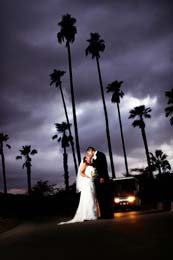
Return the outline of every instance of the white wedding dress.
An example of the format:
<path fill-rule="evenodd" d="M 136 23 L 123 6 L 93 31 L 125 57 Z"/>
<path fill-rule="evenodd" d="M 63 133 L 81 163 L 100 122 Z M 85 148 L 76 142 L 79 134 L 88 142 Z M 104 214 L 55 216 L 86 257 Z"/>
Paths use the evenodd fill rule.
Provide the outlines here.
<path fill-rule="evenodd" d="M 82 162 L 79 167 L 78 173 L 76 181 L 76 187 L 77 191 L 81 193 L 80 196 L 80 198 L 77 210 L 75 216 L 71 220 L 64 222 L 62 222 L 58 223 L 58 225 L 74 223 L 78 222 L 82 222 L 86 220 L 96 220 L 98 217 L 97 207 L 97 203 L 95 189 L 94 182 L 92 177 L 92 173 L 94 168 L 91 166 L 90 165 L 86 167 L 85 174 L 91 178 L 84 177 L 80 175 L 80 168 L 82 164 Z"/>

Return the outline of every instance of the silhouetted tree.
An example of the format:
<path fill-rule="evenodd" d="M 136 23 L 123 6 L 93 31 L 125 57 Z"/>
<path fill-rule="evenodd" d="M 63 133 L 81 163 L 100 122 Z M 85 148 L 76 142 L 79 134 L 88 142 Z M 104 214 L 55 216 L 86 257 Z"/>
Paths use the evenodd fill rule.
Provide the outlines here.
<path fill-rule="evenodd" d="M 70 140 L 70 136 L 68 136 L 66 132 L 69 128 L 70 127 L 67 123 L 63 122 L 61 124 L 57 123 L 55 124 L 57 132 L 60 133 L 60 136 L 58 135 L 57 134 L 52 137 L 53 141 L 55 139 L 57 139 L 58 142 L 61 142 L 61 147 L 62 147 L 64 151 L 63 156 L 64 173 L 64 178 L 66 190 L 68 191 L 69 189 L 69 181 L 68 164 L 68 159 L 67 148 L 69 145 Z"/>
<path fill-rule="evenodd" d="M 171 91 L 167 91 L 166 90 L 165 95 L 168 99 L 168 100 L 167 104 L 171 106 L 166 107 L 165 109 L 165 113 L 166 117 L 170 117 L 170 122 L 172 126 L 173 124 L 173 116 L 171 116 L 173 113 L 173 89 L 172 87 Z"/>
<path fill-rule="evenodd" d="M 33 186 L 32 191 L 33 195 L 34 194 L 43 196 L 44 195 L 53 193 L 54 189 L 55 184 L 54 186 L 54 184 L 49 185 L 51 184 L 48 184 L 48 180 L 44 181 L 40 180 Z"/>
<path fill-rule="evenodd" d="M 51 75 L 50 73 L 51 81 L 50 85 L 55 84 L 56 88 L 59 87 L 60 91 L 63 104 L 66 118 L 67 123 L 69 126 L 69 130 L 70 142 L 72 149 L 72 153 L 73 155 L 75 170 L 77 176 L 78 166 L 77 168 L 77 163 L 75 153 L 75 149 L 72 135 L 70 125 L 69 119 L 67 111 L 67 109 L 64 96 L 62 88 L 61 79 L 61 78 L 65 73 L 66 72 L 62 71 L 54 69 L 54 71 Z"/>
<path fill-rule="evenodd" d="M 157 199 L 157 182 L 155 178 L 148 178 L 148 177 L 150 173 L 148 167 L 144 168 L 134 168 L 130 171 L 135 173 L 135 178 L 138 179 L 138 180 L 140 184 L 140 198 L 142 199 L 142 203 L 145 208 L 145 203 L 148 208 L 147 204 L 151 206 L 149 207 L 155 207 L 155 203 Z M 134 174 L 131 175 L 134 176 Z"/>
<path fill-rule="evenodd" d="M 72 106 L 74 125 L 75 134 L 76 148 L 78 160 L 78 164 L 80 164 L 81 158 L 80 152 L 80 148 L 78 132 L 77 120 L 76 115 L 75 100 L 74 96 L 73 77 L 72 70 L 71 51 L 70 44 L 74 42 L 75 38 L 75 34 L 77 33 L 77 30 L 74 24 L 76 23 L 76 19 L 70 16 L 72 15 L 69 14 L 67 14 L 62 16 L 62 20 L 57 24 L 61 27 L 60 32 L 57 33 L 57 37 L 58 41 L 60 44 L 65 41 L 66 41 L 66 45 L 68 53 L 69 72 L 70 78 L 70 84 L 71 94 Z"/>
<path fill-rule="evenodd" d="M 5 163 L 4 148 L 4 143 L 8 141 L 9 137 L 7 134 L 1 133 L 0 134 L 0 152 L 2 163 L 2 168 L 3 178 L 4 190 L 4 194 L 7 194 L 7 189 L 6 174 L 6 167 Z M 10 149 L 12 147 L 8 144 L 6 144 L 6 147 Z"/>
<path fill-rule="evenodd" d="M 148 146 L 147 141 L 145 130 L 145 123 L 143 118 L 151 118 L 151 115 L 149 113 L 151 112 L 151 108 L 145 108 L 145 106 L 143 105 L 139 106 L 134 108 L 135 109 L 130 110 L 130 114 L 129 119 L 138 117 L 137 118 L 139 119 L 134 120 L 132 124 L 134 128 L 135 127 L 139 127 L 141 130 L 143 140 L 146 154 L 148 166 L 149 173 L 150 177 L 153 177 L 152 174 L 150 159 Z"/>
<path fill-rule="evenodd" d="M 167 155 L 162 152 L 164 151 L 160 150 L 156 150 L 155 152 L 155 156 L 154 154 L 150 152 L 149 155 L 150 153 L 150 158 L 153 169 L 154 170 L 158 170 L 158 173 L 161 174 L 166 172 L 166 170 L 171 170 L 171 166 L 167 159 Z"/>
<path fill-rule="evenodd" d="M 113 82 L 109 84 L 108 84 L 107 88 L 107 92 L 113 92 L 112 97 L 111 99 L 112 103 L 116 103 L 117 105 L 118 115 L 119 119 L 120 129 L 122 144 L 124 156 L 126 172 L 126 176 L 130 175 L 129 174 L 128 168 L 127 157 L 126 153 L 124 137 L 123 132 L 121 117 L 120 108 L 119 106 L 120 102 L 120 98 L 123 98 L 124 94 L 122 90 L 121 91 L 121 86 L 123 82 L 124 81 L 117 81 L 117 80 Z"/>
<path fill-rule="evenodd" d="M 31 151 L 31 146 L 29 145 L 27 145 L 22 147 L 22 150 L 19 150 L 21 155 L 17 156 L 16 155 L 16 160 L 24 158 L 24 161 L 23 168 L 26 168 L 27 170 L 27 179 L 28 189 L 28 193 L 30 196 L 32 191 L 31 184 L 31 169 L 32 165 L 31 163 L 32 159 L 31 156 L 36 154 L 38 153 L 36 149 L 32 149 Z"/>
<path fill-rule="evenodd" d="M 105 99 L 104 94 L 102 79 L 101 73 L 99 60 L 100 58 L 100 52 L 103 52 L 105 48 L 105 45 L 104 40 L 100 39 L 100 35 L 97 33 L 91 33 L 90 35 L 90 39 L 87 40 L 88 43 L 89 41 L 89 46 L 85 49 L 86 56 L 90 54 L 92 55 L 92 59 L 96 59 L 97 66 L 99 78 L 101 94 L 103 105 L 104 113 L 105 117 L 106 129 L 107 138 L 110 161 L 112 173 L 112 177 L 115 178 L 115 173 L 113 159 L 111 143 L 110 136 L 109 126 L 108 117 Z"/>

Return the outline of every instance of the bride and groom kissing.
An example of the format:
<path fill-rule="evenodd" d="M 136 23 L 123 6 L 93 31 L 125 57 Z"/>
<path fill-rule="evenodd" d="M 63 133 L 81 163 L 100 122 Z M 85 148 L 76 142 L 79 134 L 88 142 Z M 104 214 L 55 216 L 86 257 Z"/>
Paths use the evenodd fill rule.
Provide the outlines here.
<path fill-rule="evenodd" d="M 111 186 L 109 178 L 107 163 L 106 157 L 104 153 L 97 151 L 94 147 L 90 146 L 86 150 L 86 155 L 81 162 L 79 166 L 76 181 L 76 191 L 80 193 L 80 198 L 79 202 L 78 207 L 74 216 L 71 220 L 64 222 L 57 223 L 58 225 L 67 224 L 86 221 L 89 220 L 95 220 L 99 218 L 104 219 L 113 218 L 112 203 L 112 199 Z"/>

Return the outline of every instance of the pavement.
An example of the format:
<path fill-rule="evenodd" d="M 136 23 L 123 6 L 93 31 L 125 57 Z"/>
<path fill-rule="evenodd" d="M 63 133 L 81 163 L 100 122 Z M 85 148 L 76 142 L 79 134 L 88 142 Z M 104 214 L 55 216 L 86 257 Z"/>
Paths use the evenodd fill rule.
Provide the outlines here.
<path fill-rule="evenodd" d="M 162 211 L 149 211 L 147 212 L 120 212 L 115 214 L 115 218 L 107 220 L 88 221 L 81 223 L 77 223 L 59 226 L 56 224 L 63 219 L 50 218 L 48 219 L 35 219 L 34 221 L 22 223 L 13 229 L 0 234 L 0 260 L 22 259 L 43 260 L 55 259 L 59 260 L 74 259 L 87 260 L 98 259 L 114 259 L 129 260 L 133 259 L 148 260 L 173 259 L 168 255 L 172 255 L 173 229 L 173 212 L 169 211 L 164 212 Z"/>

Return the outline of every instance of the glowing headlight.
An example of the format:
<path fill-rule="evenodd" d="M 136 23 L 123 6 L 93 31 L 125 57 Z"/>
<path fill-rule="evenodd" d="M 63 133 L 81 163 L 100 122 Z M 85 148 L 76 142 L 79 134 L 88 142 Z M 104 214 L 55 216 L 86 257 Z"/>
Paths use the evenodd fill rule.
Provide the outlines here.
<path fill-rule="evenodd" d="M 114 201 L 115 203 L 119 203 L 120 201 L 120 199 L 116 197 L 115 196 Z"/>
<path fill-rule="evenodd" d="M 129 196 L 128 198 L 128 202 L 133 203 L 135 201 L 135 197 L 133 196 Z"/>

